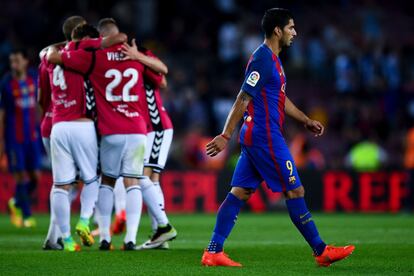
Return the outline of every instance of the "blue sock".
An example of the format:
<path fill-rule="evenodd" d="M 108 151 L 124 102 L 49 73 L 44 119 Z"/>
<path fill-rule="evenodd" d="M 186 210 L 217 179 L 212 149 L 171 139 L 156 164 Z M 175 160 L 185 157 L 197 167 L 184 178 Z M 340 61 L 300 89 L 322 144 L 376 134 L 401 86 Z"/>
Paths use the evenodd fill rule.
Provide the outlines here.
<path fill-rule="evenodd" d="M 229 192 L 226 198 L 221 205 L 218 211 L 217 216 L 215 228 L 212 237 L 208 246 L 207 251 L 211 252 L 216 253 L 223 251 L 223 246 L 226 239 L 230 233 L 232 229 L 235 224 L 236 220 L 241 208 L 245 202 L 239 199 L 234 195 Z"/>
<path fill-rule="evenodd" d="M 28 193 L 28 184 L 26 183 L 17 183 L 15 189 L 15 196 L 16 206 L 20 208 L 21 208 L 22 212 L 23 218 L 31 217 L 30 201 Z"/>
<path fill-rule="evenodd" d="M 305 201 L 303 197 L 297 198 L 286 200 L 286 202 L 290 217 L 292 221 L 298 229 L 302 235 L 311 247 L 316 255 L 321 255 L 325 248 L 326 244 L 322 240 L 319 235 L 318 231 L 310 213 L 307 208 Z"/>

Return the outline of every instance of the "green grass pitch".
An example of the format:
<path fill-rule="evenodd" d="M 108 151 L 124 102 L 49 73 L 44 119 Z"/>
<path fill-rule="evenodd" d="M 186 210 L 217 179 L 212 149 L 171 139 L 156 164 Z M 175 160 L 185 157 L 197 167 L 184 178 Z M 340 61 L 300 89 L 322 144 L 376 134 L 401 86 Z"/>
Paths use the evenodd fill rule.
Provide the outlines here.
<path fill-rule="evenodd" d="M 39 225 L 35 230 L 17 229 L 11 226 L 7 216 L 0 215 L 0 275 L 24 274 L 29 275 L 60 275 L 64 274 L 81 275 L 110 275 L 114 274 L 133 275 L 308 275 L 389 275 L 393 274 L 406 275 L 414 275 L 414 215 L 313 214 L 322 237 L 328 242 L 340 245 L 351 243 L 357 245 L 354 254 L 344 261 L 336 263 L 328 268 L 320 268 L 316 266 L 307 245 L 291 222 L 287 213 L 275 213 L 262 215 L 242 213 L 239 217 L 237 224 L 226 245 L 226 252 L 234 259 L 243 263 L 244 268 L 200 267 L 200 259 L 204 248 L 207 244 L 215 221 L 215 215 L 170 215 L 171 220 L 179 232 L 178 238 L 170 243 L 171 249 L 133 252 L 123 252 L 119 250 L 122 241 L 120 236 L 114 237 L 115 252 L 99 252 L 96 244 L 91 248 L 83 248 L 77 253 L 42 251 L 41 247 L 48 225 L 48 215 L 37 216 Z M 138 237 L 138 242 L 144 241 L 149 233 L 149 219 L 144 215 Z"/>

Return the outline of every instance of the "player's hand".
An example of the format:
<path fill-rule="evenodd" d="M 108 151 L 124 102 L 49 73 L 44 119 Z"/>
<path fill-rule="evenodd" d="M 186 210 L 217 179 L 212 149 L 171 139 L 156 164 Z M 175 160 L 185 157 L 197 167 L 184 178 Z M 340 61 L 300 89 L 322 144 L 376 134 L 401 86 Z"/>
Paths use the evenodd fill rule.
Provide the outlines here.
<path fill-rule="evenodd" d="M 313 133 L 314 133 L 314 136 L 317 137 L 323 135 L 324 131 L 324 126 L 320 122 L 316 120 L 308 119 L 305 123 L 305 128 L 306 128 Z"/>
<path fill-rule="evenodd" d="M 226 146 L 228 142 L 228 140 L 221 135 L 218 135 L 211 141 L 206 145 L 206 152 L 208 156 L 213 157 L 215 156 L 223 150 Z"/>
<path fill-rule="evenodd" d="M 139 52 L 136 44 L 136 40 L 134 39 L 132 39 L 131 45 L 125 42 L 122 46 L 121 50 L 124 55 L 123 60 L 138 60 L 143 57 L 145 57 L 145 55 L 143 53 Z"/>

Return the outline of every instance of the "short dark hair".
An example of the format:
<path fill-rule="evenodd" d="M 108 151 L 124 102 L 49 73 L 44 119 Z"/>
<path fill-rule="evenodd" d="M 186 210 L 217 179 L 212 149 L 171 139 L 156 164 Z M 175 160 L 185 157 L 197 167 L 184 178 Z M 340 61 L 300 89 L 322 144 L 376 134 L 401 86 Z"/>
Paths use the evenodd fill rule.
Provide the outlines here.
<path fill-rule="evenodd" d="M 20 54 L 24 57 L 22 58 L 28 59 L 28 53 L 26 49 L 22 48 L 13 48 L 10 52 L 9 56 L 11 55 L 15 55 Z"/>
<path fill-rule="evenodd" d="M 103 19 L 99 20 L 98 25 L 97 27 L 99 32 L 108 25 L 112 24 L 116 26 L 117 26 L 116 20 L 112 18 L 101 18 Z"/>
<path fill-rule="evenodd" d="M 73 30 L 72 34 L 72 39 L 80 40 L 81 39 L 87 36 L 88 36 L 91 38 L 99 38 L 100 35 L 99 34 L 98 30 L 93 26 L 89 24 L 81 24 L 83 25 L 79 25 Z"/>
<path fill-rule="evenodd" d="M 81 16 L 75 15 L 76 16 L 71 16 L 66 19 L 63 24 L 62 29 L 64 35 L 66 39 L 66 40 L 70 41 L 72 32 L 78 25 L 83 23 L 87 21 Z"/>
<path fill-rule="evenodd" d="M 266 38 L 270 38 L 272 35 L 275 28 L 276 27 L 278 27 L 282 29 L 288 24 L 290 19 L 294 19 L 292 14 L 289 10 L 281 8 L 272 8 L 267 10 L 266 11 L 261 22 L 262 30 L 264 31 L 265 35 Z"/>

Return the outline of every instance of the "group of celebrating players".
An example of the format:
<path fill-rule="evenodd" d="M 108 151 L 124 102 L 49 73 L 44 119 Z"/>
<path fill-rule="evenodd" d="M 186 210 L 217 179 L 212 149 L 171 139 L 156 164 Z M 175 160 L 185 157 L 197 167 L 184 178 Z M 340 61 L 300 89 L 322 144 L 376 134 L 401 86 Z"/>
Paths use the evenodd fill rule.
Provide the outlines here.
<path fill-rule="evenodd" d="M 67 251 L 78 251 L 82 248 L 72 237 L 70 225 L 71 193 L 74 184 L 80 179 L 83 183 L 80 199 L 81 207 L 79 220 L 75 230 L 84 246 L 92 246 L 95 242 L 90 230 L 90 220 L 94 213 L 98 223 L 100 239 L 99 250 L 112 250 L 111 235 L 111 218 L 114 205 L 114 187 L 118 179 L 118 189 L 125 199 L 125 208 L 126 232 L 122 250 L 134 250 L 167 247 L 166 242 L 175 238 L 178 231 L 170 224 L 164 209 L 164 198 L 159 183 L 159 175 L 165 164 L 172 138 L 172 124 L 162 104 L 159 89 L 166 87 L 167 66 L 150 51 L 146 49 L 138 49 L 134 39 L 129 46 L 126 34 L 120 33 L 116 22 L 110 18 L 100 20 L 97 28 L 89 24 L 80 16 L 71 16 L 63 23 L 63 32 L 67 41 L 46 47 L 40 54 L 41 62 L 39 68 L 39 102 L 43 110 L 43 118 L 41 124 L 41 134 L 44 145 L 51 159 L 53 179 L 53 187 L 50 194 L 51 217 L 49 229 L 43 249 L 63 249 Z M 153 236 L 147 241 L 138 247 L 136 240 L 143 202 L 145 203 L 153 222 Z"/>
<path fill-rule="evenodd" d="M 122 250 L 135 250 L 167 247 L 166 242 L 175 238 L 178 231 L 170 224 L 164 209 L 164 199 L 159 183 L 159 175 L 165 164 L 172 137 L 172 125 L 160 98 L 159 89 L 166 86 L 166 75 L 168 70 L 165 64 L 146 49 L 138 49 L 134 40 L 128 45 L 126 35 L 119 32 L 116 22 L 109 18 L 100 20 L 97 29 L 90 25 L 80 16 L 72 16 L 64 22 L 63 29 L 67 42 L 46 47 L 41 53 L 41 62 L 39 70 L 39 97 L 44 113 L 41 129 L 44 144 L 51 157 L 54 184 L 50 194 L 51 216 L 49 231 L 44 245 L 44 249 L 63 249 L 69 251 L 79 251 L 80 247 L 72 238 L 70 226 L 70 193 L 78 175 L 84 184 L 80 195 L 81 205 L 80 218 L 76 226 L 76 232 L 85 246 L 90 246 L 95 242 L 89 227 L 91 217 L 95 214 L 99 226 L 100 250 L 112 250 L 110 227 L 112 211 L 114 206 L 114 185 L 119 194 L 116 198 L 125 197 L 126 233 Z M 288 10 L 276 8 L 266 11 L 261 23 L 266 38 L 252 55 L 247 65 L 243 85 L 228 115 L 223 131 L 205 146 L 208 156 L 216 156 L 225 148 L 239 122 L 243 120 L 239 138 L 241 153 L 231 183 L 232 188 L 218 210 L 216 224 L 210 241 L 202 256 L 201 264 L 205 266 L 243 266 L 224 253 L 224 244 L 232 230 L 242 207 L 264 180 L 272 192 L 282 192 L 286 198 L 286 204 L 291 220 L 313 251 L 316 262 L 321 266 L 328 266 L 349 256 L 356 247 L 352 245 L 339 247 L 327 245 L 320 236 L 304 198 L 305 191 L 283 135 L 285 114 L 297 120 L 317 137 L 323 135 L 324 127 L 319 121 L 313 120 L 295 106 L 286 95 L 286 77 L 279 55 L 283 48 L 290 46 L 297 34 L 292 14 Z M 153 236 L 140 246 L 135 245 L 143 201 L 147 207 L 153 222 Z M 13 215 L 17 206 L 25 210 L 27 204 L 18 184 L 16 190 L 16 202 L 9 203 Z"/>

